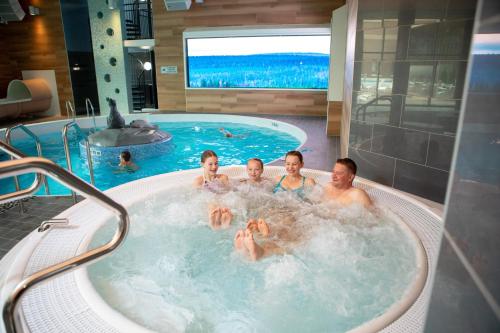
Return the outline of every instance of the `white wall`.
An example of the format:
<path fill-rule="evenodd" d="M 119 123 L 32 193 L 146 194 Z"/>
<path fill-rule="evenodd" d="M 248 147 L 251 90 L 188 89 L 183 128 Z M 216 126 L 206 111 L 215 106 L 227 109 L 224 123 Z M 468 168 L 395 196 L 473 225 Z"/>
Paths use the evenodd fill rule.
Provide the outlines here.
<path fill-rule="evenodd" d="M 347 33 L 347 15 L 348 17 L 347 5 L 338 8 L 332 12 L 331 27 L 331 38 L 330 69 L 328 96 L 328 101 L 343 101 L 344 74 L 345 68 Z"/>

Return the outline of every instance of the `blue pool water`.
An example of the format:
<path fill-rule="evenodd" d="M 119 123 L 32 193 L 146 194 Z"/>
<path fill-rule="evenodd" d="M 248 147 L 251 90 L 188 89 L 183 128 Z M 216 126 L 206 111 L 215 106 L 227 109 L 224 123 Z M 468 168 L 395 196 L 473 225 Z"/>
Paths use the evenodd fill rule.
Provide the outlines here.
<path fill-rule="evenodd" d="M 132 160 L 141 168 L 133 173 L 117 173 L 117 166 L 120 158 L 116 156 L 116 165 L 102 165 L 95 167 L 95 184 L 97 188 L 104 190 L 134 180 L 163 173 L 200 167 L 200 154 L 207 149 L 215 150 L 219 157 L 219 165 L 244 165 L 249 158 L 258 157 L 268 163 L 284 155 L 287 151 L 295 149 L 301 144 L 296 138 L 286 133 L 251 125 L 232 123 L 193 122 L 163 122 L 156 124 L 163 130 L 169 132 L 174 136 L 171 142 L 172 148 L 169 153 L 142 160 Z M 48 158 L 65 168 L 67 168 L 60 131 L 40 136 L 44 158 Z M 89 172 L 85 161 L 81 161 L 76 132 L 71 131 L 69 137 L 73 172 L 84 180 L 90 182 Z M 36 156 L 35 143 L 27 138 L 11 142 L 14 146 L 30 156 Z M 69 194 L 69 190 L 49 178 L 49 187 L 51 195 Z M 6 193 L 14 191 L 14 183 L 12 178 L 0 179 L 0 193 Z M 30 185 L 34 179 L 34 175 L 25 175 L 20 177 L 22 188 Z M 222 127 L 236 136 L 230 139 L 222 135 L 218 129 Z M 0 154 L 0 161 L 8 158 L 5 154 Z M 45 191 L 43 186 L 37 194 L 42 195 Z"/>

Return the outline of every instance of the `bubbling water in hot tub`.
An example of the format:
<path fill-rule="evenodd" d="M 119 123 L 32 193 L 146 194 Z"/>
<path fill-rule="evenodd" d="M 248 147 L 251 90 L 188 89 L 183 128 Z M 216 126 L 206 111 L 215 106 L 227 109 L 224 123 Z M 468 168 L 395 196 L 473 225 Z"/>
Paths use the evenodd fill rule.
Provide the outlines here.
<path fill-rule="evenodd" d="M 125 244 L 113 255 L 89 267 L 89 277 L 97 290 L 110 306 L 141 325 L 159 332 L 236 332 L 265 332 L 312 331 L 344 332 L 380 315 L 402 297 L 416 273 L 415 244 L 400 227 L 396 217 L 381 211 L 374 213 L 354 205 L 347 208 L 316 202 L 317 193 L 303 201 L 288 193 L 271 194 L 244 184 L 221 196 L 181 186 L 147 198 L 128 209 L 131 215 L 131 229 Z M 272 230 L 284 215 L 293 217 L 294 222 L 290 227 L 301 235 L 299 242 L 294 242 L 293 247 L 279 239 L 273 240 L 280 246 L 288 250 L 286 254 L 267 257 L 257 262 L 251 262 L 234 250 L 233 237 L 237 230 L 244 228 L 249 218 L 265 217 Z M 234 216 L 232 226 L 226 230 L 212 231 L 207 224 L 207 206 L 214 201 L 232 208 Z M 103 242 L 113 230 L 112 226 L 105 226 L 94 236 L 93 246 Z"/>

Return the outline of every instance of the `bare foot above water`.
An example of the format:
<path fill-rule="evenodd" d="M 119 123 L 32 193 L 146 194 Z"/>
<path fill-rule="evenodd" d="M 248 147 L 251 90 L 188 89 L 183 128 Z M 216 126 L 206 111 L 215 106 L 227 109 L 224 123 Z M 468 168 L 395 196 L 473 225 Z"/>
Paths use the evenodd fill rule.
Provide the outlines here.
<path fill-rule="evenodd" d="M 231 222 L 233 216 L 229 208 L 222 208 L 220 209 L 221 213 L 221 226 L 222 228 L 226 228 L 230 226 Z"/>
<path fill-rule="evenodd" d="M 222 217 L 221 209 L 217 207 L 217 208 L 212 209 L 209 214 L 209 224 L 212 229 L 219 229 L 221 226 L 221 215 Z"/>

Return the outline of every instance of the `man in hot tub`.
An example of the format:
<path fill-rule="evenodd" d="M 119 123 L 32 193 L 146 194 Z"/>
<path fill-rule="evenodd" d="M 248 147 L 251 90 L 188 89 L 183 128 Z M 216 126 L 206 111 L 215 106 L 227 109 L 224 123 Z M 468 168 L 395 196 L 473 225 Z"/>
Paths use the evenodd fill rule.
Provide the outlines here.
<path fill-rule="evenodd" d="M 331 182 L 325 185 L 323 198 L 326 202 L 332 200 L 343 205 L 349 205 L 355 203 L 361 204 L 365 207 L 368 208 L 372 206 L 372 201 L 366 192 L 362 189 L 354 187 L 352 184 L 356 174 L 357 167 L 354 161 L 349 158 L 342 158 L 337 160 L 332 171 Z"/>

